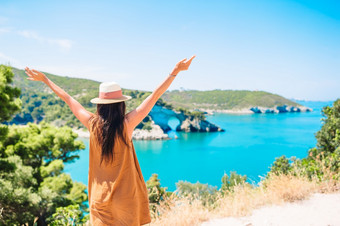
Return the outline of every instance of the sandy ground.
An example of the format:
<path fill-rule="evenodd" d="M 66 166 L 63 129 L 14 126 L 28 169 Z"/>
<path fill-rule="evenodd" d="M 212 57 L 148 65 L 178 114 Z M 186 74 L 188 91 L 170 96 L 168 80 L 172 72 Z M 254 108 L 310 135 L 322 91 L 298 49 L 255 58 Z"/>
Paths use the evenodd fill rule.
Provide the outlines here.
<path fill-rule="evenodd" d="M 202 226 L 217 226 L 221 225 L 240 226 L 302 226 L 340 226 L 340 193 L 333 194 L 314 194 L 309 199 L 292 203 L 288 203 L 278 206 L 266 206 L 253 211 L 252 215 L 238 218 L 231 217 L 211 220 L 202 224 Z"/>

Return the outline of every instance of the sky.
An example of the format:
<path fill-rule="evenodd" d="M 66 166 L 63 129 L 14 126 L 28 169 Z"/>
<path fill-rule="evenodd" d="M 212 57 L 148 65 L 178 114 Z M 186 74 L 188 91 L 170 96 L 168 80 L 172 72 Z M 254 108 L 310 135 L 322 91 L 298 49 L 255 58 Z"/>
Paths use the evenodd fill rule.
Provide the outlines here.
<path fill-rule="evenodd" d="M 263 90 L 291 98 L 305 100 L 334 100 L 340 97 L 340 1 L 282 0 L 203 1 L 199 0 L 191 1 L 76 1 L 48 1 L 0 0 L 0 63 L 6 64 L 23 69 L 26 66 L 58 75 L 91 79 L 102 82 L 115 81 L 124 88 L 146 90 L 152 91 L 164 80 L 178 61 L 196 55 L 189 70 L 179 74 L 171 85 L 170 90 L 179 89 L 202 90 L 224 89 L 241 90 Z"/>

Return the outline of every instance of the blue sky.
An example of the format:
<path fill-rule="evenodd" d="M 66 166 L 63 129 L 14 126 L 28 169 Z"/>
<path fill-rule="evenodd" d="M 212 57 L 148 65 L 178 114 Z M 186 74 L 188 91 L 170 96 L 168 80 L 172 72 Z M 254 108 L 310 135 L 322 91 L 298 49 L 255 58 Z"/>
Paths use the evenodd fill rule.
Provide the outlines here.
<path fill-rule="evenodd" d="M 291 98 L 311 100 L 333 100 L 340 97 L 340 1 L 292 1 L 268 0 L 218 1 L 79 1 L 19 1 L 0 0 L 0 63 L 7 63 L 20 68 L 27 66 L 59 75 L 87 78 L 99 81 L 116 81 L 124 88 L 152 90 L 166 77 L 177 61 L 195 54 L 197 55 L 189 71 L 180 73 L 169 89 L 191 89 L 202 90 L 221 89 L 264 90 Z"/>

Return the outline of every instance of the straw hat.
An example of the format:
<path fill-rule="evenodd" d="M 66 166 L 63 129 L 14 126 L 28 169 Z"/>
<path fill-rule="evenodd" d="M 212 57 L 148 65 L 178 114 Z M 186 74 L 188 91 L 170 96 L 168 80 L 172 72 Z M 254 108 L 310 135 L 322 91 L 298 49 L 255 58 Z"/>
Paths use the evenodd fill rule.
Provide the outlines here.
<path fill-rule="evenodd" d="M 121 88 L 117 83 L 113 82 L 107 82 L 105 83 L 101 83 L 99 87 L 99 96 L 100 97 L 91 99 L 91 103 L 98 104 L 108 104 L 120 102 L 125 101 L 131 99 L 131 96 L 127 96 L 122 94 L 122 92 Z"/>

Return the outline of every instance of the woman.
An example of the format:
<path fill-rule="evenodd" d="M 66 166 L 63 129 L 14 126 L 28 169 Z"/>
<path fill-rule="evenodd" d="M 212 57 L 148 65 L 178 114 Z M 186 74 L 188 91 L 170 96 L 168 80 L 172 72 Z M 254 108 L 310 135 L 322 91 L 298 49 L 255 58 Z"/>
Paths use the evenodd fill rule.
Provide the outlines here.
<path fill-rule="evenodd" d="M 132 134 L 134 129 L 148 114 L 157 101 L 168 88 L 178 73 L 188 69 L 195 55 L 188 60 L 184 59 L 176 64 L 176 66 L 163 83 L 135 109 L 125 115 L 125 102 L 132 97 L 122 95 L 121 89 L 117 83 L 102 83 L 99 88 L 99 97 L 91 100 L 91 102 L 97 104 L 97 112 L 94 114 L 86 110 L 83 106 L 50 80 L 42 73 L 36 70 L 32 70 L 26 67 L 25 72 L 30 77 L 26 78 L 33 81 L 42 81 L 52 89 L 70 108 L 73 113 L 90 132 L 90 157 L 88 183 L 88 192 L 90 208 L 90 220 L 92 225 L 143 225 L 151 222 L 149 208 L 148 195 L 144 179 L 141 172 L 132 141 Z"/>

